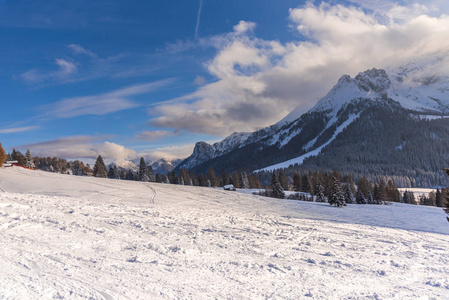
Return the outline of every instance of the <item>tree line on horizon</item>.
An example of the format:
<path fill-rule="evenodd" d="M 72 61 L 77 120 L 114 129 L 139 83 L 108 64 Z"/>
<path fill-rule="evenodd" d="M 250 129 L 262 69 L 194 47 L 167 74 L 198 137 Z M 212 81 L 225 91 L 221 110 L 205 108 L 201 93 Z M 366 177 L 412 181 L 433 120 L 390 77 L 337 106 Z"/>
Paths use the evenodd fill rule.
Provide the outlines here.
<path fill-rule="evenodd" d="M 326 202 L 340 206 L 346 203 L 369 204 L 378 204 L 396 202 L 443 207 L 445 202 L 446 189 L 437 189 L 436 193 L 432 192 L 427 196 L 421 195 L 417 200 L 412 192 L 406 191 L 402 193 L 398 190 L 393 179 L 380 176 L 374 182 L 365 176 L 357 177 L 350 173 L 341 173 L 337 171 L 311 170 L 303 170 L 299 172 L 291 172 L 291 168 L 273 172 L 261 172 L 248 174 L 244 172 L 225 173 L 217 175 L 213 168 L 209 168 L 206 174 L 197 175 L 183 167 L 178 174 L 174 171 L 167 174 L 154 174 L 151 165 L 147 165 L 143 157 L 140 159 L 139 170 L 136 172 L 120 169 L 115 165 L 106 166 L 100 154 L 93 167 L 78 160 L 72 161 L 54 157 L 32 157 L 28 149 L 26 155 L 14 149 L 2 158 L 2 148 L 0 143 L 0 162 L 7 160 L 17 160 L 19 165 L 47 171 L 83 176 L 90 176 L 115 179 L 209 187 L 221 187 L 231 184 L 236 188 L 243 189 L 266 189 L 260 195 L 298 200 Z M 285 196 L 284 191 L 294 191 L 289 196 Z"/>

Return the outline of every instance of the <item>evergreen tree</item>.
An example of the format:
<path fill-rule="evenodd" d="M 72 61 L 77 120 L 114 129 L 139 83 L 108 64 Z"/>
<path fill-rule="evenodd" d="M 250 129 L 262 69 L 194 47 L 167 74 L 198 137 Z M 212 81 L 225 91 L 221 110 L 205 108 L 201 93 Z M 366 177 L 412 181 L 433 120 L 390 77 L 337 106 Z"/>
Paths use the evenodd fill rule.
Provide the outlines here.
<path fill-rule="evenodd" d="M 356 201 L 357 204 L 366 204 L 367 202 L 362 192 L 360 191 L 358 191 Z"/>
<path fill-rule="evenodd" d="M 324 193 L 324 188 L 319 181 L 318 181 L 315 186 L 316 202 L 326 202 L 327 200 Z"/>
<path fill-rule="evenodd" d="M 129 169 L 126 173 L 126 180 L 134 180 L 134 175 L 132 171 L 130 170 Z"/>
<path fill-rule="evenodd" d="M 406 203 L 416 205 L 417 203 L 414 196 L 413 192 L 410 192 L 406 190 L 404 193 L 403 198 L 403 203 Z"/>
<path fill-rule="evenodd" d="M 436 206 L 436 196 L 435 192 L 431 191 L 428 195 L 428 204 L 426 205 L 432 206 Z"/>
<path fill-rule="evenodd" d="M 94 165 L 93 173 L 94 177 L 98 177 L 105 178 L 107 177 L 107 169 L 101 155 L 99 155 Z"/>
<path fill-rule="evenodd" d="M 113 166 L 111 165 L 108 172 L 107 177 L 111 179 L 119 179 L 119 173 L 116 165 Z"/>
<path fill-rule="evenodd" d="M 302 176 L 302 184 L 301 188 L 302 192 L 308 193 L 312 193 L 312 187 L 311 185 L 309 176 L 306 174 Z"/>
<path fill-rule="evenodd" d="M 240 188 L 245 189 L 249 189 L 250 187 L 250 185 L 248 177 L 246 173 L 247 172 L 241 172 L 240 175 Z"/>
<path fill-rule="evenodd" d="M 295 172 L 293 175 L 293 190 L 297 192 L 299 192 L 301 191 L 301 187 L 302 183 L 301 182 L 301 178 L 299 173 Z"/>
<path fill-rule="evenodd" d="M 138 176 L 139 174 L 139 181 L 141 181 L 148 182 L 149 180 L 147 167 L 145 161 L 143 157 L 141 157 L 140 162 L 139 171 Z"/>
<path fill-rule="evenodd" d="M 167 178 L 170 184 L 177 184 L 178 181 L 177 176 L 174 170 L 172 172 L 167 175 Z"/>
<path fill-rule="evenodd" d="M 233 184 L 233 180 L 231 175 L 232 174 L 228 172 L 228 174 L 227 172 L 223 181 L 223 185 L 226 185 Z"/>
<path fill-rule="evenodd" d="M 418 204 L 416 200 L 413 192 L 409 192 L 409 200 L 410 202 L 408 203 L 415 205 L 417 205 Z"/>
<path fill-rule="evenodd" d="M 24 166 L 28 168 L 34 168 L 35 166 L 29 149 L 28 148 L 25 156 L 25 164 Z"/>
<path fill-rule="evenodd" d="M 1 142 L 0 144 L 0 167 L 2 167 L 4 162 L 6 161 L 7 156 L 5 151 L 4 148 L 3 149 Z"/>
<path fill-rule="evenodd" d="M 423 194 L 422 193 L 419 197 L 419 205 L 426 206 L 430 205 L 429 204 L 428 198 Z"/>
<path fill-rule="evenodd" d="M 272 188 L 270 195 L 271 197 L 276 198 L 283 199 L 285 198 L 285 194 L 276 175 L 276 171 L 272 173 L 271 190 Z"/>
<path fill-rule="evenodd" d="M 148 176 L 148 180 L 151 182 L 156 182 L 156 178 L 154 174 L 153 169 L 151 165 L 148 165 L 147 172 Z"/>
<path fill-rule="evenodd" d="M 332 183 L 331 192 L 329 199 L 329 204 L 332 205 L 338 206 L 338 207 L 346 205 L 344 201 L 344 197 L 341 191 L 340 186 L 340 182 L 334 175 Z"/>
<path fill-rule="evenodd" d="M 287 191 L 290 190 L 289 186 L 288 181 L 284 173 L 285 172 L 280 171 L 279 174 L 279 181 L 284 191 L 287 190 Z"/>
<path fill-rule="evenodd" d="M 162 183 L 162 179 L 160 174 L 158 172 L 156 175 L 156 182 L 158 183 Z"/>
<path fill-rule="evenodd" d="M 375 204 L 374 202 L 374 198 L 371 192 L 372 191 L 368 191 L 368 195 L 366 201 L 367 199 L 367 204 Z"/>
<path fill-rule="evenodd" d="M 348 183 L 345 188 L 344 197 L 346 203 L 351 204 L 355 203 L 355 199 L 353 193 L 353 192 L 350 185 Z"/>
<path fill-rule="evenodd" d="M 19 165 L 24 166 L 25 162 L 25 158 L 23 154 L 19 151 L 17 151 L 13 148 L 12 152 L 11 153 L 12 160 L 16 160 L 17 161 Z"/>
<path fill-rule="evenodd" d="M 436 197 L 436 206 L 439 207 L 443 207 L 443 203 L 444 201 L 443 202 L 444 197 L 442 193 L 439 188 L 437 188 Z"/>

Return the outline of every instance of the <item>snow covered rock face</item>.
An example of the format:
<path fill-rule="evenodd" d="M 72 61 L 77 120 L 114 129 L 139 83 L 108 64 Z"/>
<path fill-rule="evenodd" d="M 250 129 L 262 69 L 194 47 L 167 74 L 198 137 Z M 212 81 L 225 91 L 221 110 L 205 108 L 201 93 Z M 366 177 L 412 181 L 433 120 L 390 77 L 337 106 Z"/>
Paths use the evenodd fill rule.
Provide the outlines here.
<path fill-rule="evenodd" d="M 243 146 L 245 142 L 248 138 L 250 134 L 242 132 L 243 133 L 234 133 L 229 136 L 222 141 L 211 145 L 205 142 L 196 142 L 192 155 L 177 166 L 176 169 L 178 171 L 182 168 L 190 169 L 213 158 L 221 156 L 228 153 L 234 149 Z"/>
<path fill-rule="evenodd" d="M 214 189 L 62 175 L 16 168 L 0 169 L 0 187 L 7 192 L 0 192 L 0 299 L 261 299 L 271 298 L 288 299 L 415 299 L 446 299 L 448 294 L 449 228 L 442 209 L 399 204 L 388 206 L 349 205 L 344 209 L 338 209 L 325 203 L 279 200 Z M 155 191 L 155 204 L 148 203 Z"/>

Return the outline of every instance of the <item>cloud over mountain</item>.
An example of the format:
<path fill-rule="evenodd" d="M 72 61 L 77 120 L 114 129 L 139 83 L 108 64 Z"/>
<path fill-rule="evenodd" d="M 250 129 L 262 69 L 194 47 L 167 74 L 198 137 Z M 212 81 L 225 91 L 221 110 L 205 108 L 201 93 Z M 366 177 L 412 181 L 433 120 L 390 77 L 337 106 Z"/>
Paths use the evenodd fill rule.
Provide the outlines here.
<path fill-rule="evenodd" d="M 234 131 L 250 131 L 272 124 L 286 115 L 297 106 L 305 112 L 330 89 L 340 76 L 345 73 L 353 75 L 360 70 L 376 67 L 381 68 L 413 61 L 424 59 L 429 55 L 449 51 L 449 40 L 441 38 L 449 35 L 449 17 L 441 12 L 435 11 L 432 6 L 416 3 L 409 6 L 390 5 L 385 0 L 381 10 L 366 10 L 359 6 L 332 5 L 325 3 L 316 6 L 310 2 L 303 6 L 290 9 L 289 14 L 291 28 L 299 37 L 297 41 L 283 43 L 258 38 L 254 35 L 255 23 L 241 21 L 231 33 L 213 37 L 209 41 L 216 49 L 216 56 L 205 64 L 206 69 L 215 81 L 199 87 L 194 92 L 158 105 L 152 112 L 151 125 L 219 135 L 226 135 Z M 363 6 L 368 7 L 370 1 L 357 1 Z"/>

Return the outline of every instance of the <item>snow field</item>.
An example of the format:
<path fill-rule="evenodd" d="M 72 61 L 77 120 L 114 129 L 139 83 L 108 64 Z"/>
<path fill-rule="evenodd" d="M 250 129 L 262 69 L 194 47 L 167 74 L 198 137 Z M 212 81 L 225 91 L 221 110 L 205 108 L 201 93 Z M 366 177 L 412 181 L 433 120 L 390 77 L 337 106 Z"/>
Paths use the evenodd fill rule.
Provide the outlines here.
<path fill-rule="evenodd" d="M 177 299 L 235 298 L 240 299 L 447 299 L 449 295 L 449 231 L 441 209 L 418 207 L 403 209 L 406 205 L 332 207 L 318 203 L 279 200 L 214 189 L 173 185 L 155 184 L 71 176 L 12 168 L 0 170 L 0 187 L 6 192 L 0 193 L 0 299 Z M 417 217 L 422 211 L 429 223 L 421 231 L 411 230 L 422 220 Z M 351 224 L 351 214 L 357 224 Z M 401 230 L 390 228 L 391 223 Z M 154 204 L 149 203 L 155 194 Z"/>

